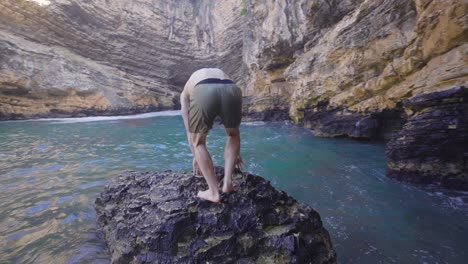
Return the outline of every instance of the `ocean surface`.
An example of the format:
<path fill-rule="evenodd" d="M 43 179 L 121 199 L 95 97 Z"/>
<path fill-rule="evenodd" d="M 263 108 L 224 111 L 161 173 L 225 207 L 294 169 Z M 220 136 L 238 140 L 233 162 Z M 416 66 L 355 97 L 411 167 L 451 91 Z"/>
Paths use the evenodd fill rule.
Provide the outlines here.
<path fill-rule="evenodd" d="M 97 229 L 93 201 L 109 180 L 123 170 L 165 170 L 190 171 L 192 158 L 184 132 L 181 115 L 173 111 L 121 117 L 103 117 L 48 119 L 36 121 L 0 122 L 0 263 L 109 263 L 109 252 Z M 284 190 L 301 202 L 307 203 L 320 213 L 323 223 L 330 233 L 340 263 L 468 263 L 468 193 L 443 190 L 436 186 L 420 188 L 394 181 L 385 177 L 385 164 L 384 143 L 314 137 L 312 133 L 287 122 L 252 122 L 241 125 L 241 152 L 246 166 L 245 170 L 268 178 L 276 188 Z M 216 165 L 223 165 L 224 130 L 216 125 L 208 137 L 208 146 Z"/>

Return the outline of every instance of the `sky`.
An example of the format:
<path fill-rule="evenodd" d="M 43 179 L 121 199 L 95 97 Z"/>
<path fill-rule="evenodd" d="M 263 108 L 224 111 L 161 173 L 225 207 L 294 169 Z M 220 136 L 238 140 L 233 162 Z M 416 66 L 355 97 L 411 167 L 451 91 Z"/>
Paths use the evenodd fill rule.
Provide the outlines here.
<path fill-rule="evenodd" d="M 48 0 L 29 0 L 35 2 L 42 6 L 47 5 L 49 5 L 51 2 Z"/>

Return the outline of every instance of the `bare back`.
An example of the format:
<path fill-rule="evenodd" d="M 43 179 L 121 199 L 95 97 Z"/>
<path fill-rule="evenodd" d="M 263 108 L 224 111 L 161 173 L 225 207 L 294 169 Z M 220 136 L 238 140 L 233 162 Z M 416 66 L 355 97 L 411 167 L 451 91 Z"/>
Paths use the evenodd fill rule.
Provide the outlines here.
<path fill-rule="evenodd" d="M 190 98 L 193 94 L 193 88 L 201 81 L 207 79 L 214 78 L 223 80 L 228 79 L 230 79 L 228 75 L 224 73 L 221 69 L 215 68 L 203 68 L 201 69 L 196 71 L 192 74 L 187 82 L 184 87 L 184 92 L 188 94 Z"/>

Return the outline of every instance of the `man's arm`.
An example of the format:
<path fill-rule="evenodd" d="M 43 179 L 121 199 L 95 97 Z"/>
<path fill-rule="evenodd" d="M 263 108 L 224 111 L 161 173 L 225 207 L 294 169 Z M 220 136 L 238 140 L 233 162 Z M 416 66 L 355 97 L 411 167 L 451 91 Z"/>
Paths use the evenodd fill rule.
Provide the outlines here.
<path fill-rule="evenodd" d="M 189 113 L 190 99 L 187 91 L 184 87 L 183 93 L 182 91 L 180 98 L 181 106 L 181 113 L 183 120 L 186 132 L 187 138 L 192 154 L 194 155 L 194 152 L 190 136 L 189 125 L 188 120 L 189 116 Z"/>

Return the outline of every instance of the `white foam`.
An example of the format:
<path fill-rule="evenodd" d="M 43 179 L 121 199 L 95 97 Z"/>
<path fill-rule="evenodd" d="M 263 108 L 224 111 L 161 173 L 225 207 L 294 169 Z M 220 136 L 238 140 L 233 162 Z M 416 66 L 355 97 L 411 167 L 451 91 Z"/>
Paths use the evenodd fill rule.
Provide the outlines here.
<path fill-rule="evenodd" d="M 266 124 L 266 122 L 262 121 L 254 121 L 250 122 L 242 122 L 242 125 L 251 126 L 260 126 Z"/>
<path fill-rule="evenodd" d="M 28 122 L 32 121 L 36 122 L 39 121 L 44 122 L 48 122 L 52 121 L 54 123 L 78 123 L 85 122 L 108 121 L 122 120 L 131 119 L 139 119 L 150 118 L 160 116 L 176 116 L 181 114 L 179 110 L 173 110 L 169 111 L 152 112 L 141 114 L 130 115 L 114 116 L 93 116 L 87 117 L 65 118 L 48 118 L 38 119 L 26 120 L 22 120 L 2 121 L 5 122 Z"/>
<path fill-rule="evenodd" d="M 35 2 L 41 6 L 46 6 L 51 4 L 51 1 L 49 0 L 29 0 Z"/>

